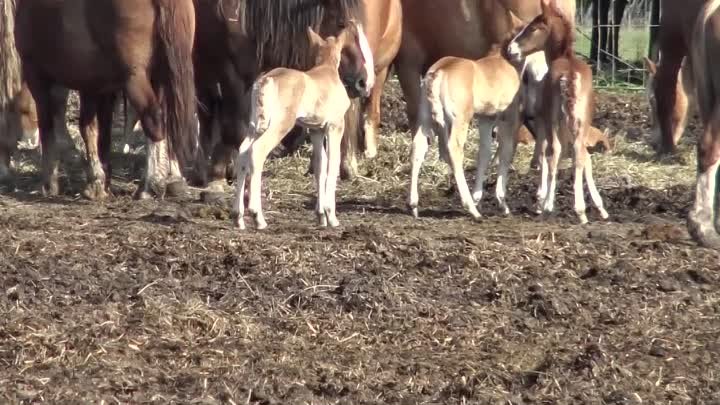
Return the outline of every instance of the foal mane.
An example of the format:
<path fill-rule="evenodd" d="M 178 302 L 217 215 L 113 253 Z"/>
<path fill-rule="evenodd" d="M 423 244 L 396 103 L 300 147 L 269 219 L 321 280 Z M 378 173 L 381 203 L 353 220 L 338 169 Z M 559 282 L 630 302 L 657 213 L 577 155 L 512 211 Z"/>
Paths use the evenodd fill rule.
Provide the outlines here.
<path fill-rule="evenodd" d="M 249 36 L 255 41 L 257 61 L 260 66 L 272 67 L 279 66 L 303 69 L 309 68 L 314 62 L 314 51 L 306 39 L 306 28 L 311 27 L 317 32 L 322 32 L 324 24 L 340 27 L 346 26 L 350 18 L 365 22 L 365 12 L 362 0 L 238 0 L 238 14 L 244 16 L 244 27 Z M 325 34 L 336 35 L 336 31 Z"/>
<path fill-rule="evenodd" d="M 15 0 L 4 0 L 0 2 L 2 6 L 0 10 L 0 103 L 0 124 L 1 124 L 9 104 L 20 89 L 22 83 L 20 59 L 15 46 L 15 39 L 14 34 L 15 24 L 14 20 L 15 16 Z M 0 132 L 4 132 L 5 128 L 0 128 Z"/>

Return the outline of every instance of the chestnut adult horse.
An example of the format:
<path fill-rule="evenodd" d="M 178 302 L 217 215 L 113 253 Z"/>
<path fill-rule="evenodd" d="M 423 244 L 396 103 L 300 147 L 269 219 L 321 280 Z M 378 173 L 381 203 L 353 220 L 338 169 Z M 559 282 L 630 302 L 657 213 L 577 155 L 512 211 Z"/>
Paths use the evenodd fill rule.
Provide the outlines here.
<path fill-rule="evenodd" d="M 718 168 L 720 164 L 720 73 L 717 68 L 720 61 L 720 0 L 710 0 L 701 8 L 694 26 L 685 27 L 684 32 L 690 46 L 690 62 L 696 87 L 697 104 L 704 127 L 704 131 L 698 140 L 697 153 L 698 172 L 696 186 L 695 202 L 688 219 L 688 228 L 692 237 L 703 246 L 720 249 L 720 217 L 716 211 L 717 186 L 716 185 Z"/>
<path fill-rule="evenodd" d="M 418 115 L 421 90 L 421 79 L 427 69 L 440 58 L 447 56 L 453 56 L 476 60 L 486 55 L 493 44 L 499 43 L 512 28 L 512 20 L 508 14 L 508 9 L 523 21 L 529 21 L 541 13 L 540 0 L 447 0 L 440 2 L 436 0 L 402 0 L 403 12 L 403 22 L 402 43 L 395 62 L 397 73 L 406 102 L 406 110 L 410 126 L 414 136 L 419 134 Z M 565 15 L 573 22 L 575 17 L 575 0 L 562 0 L 557 3 Z"/>
<path fill-rule="evenodd" d="M 145 132 L 150 139 L 145 181 L 138 195 L 144 197 L 161 190 L 168 180 L 183 181 L 179 165 L 191 159 L 196 143 L 194 116 L 196 102 L 192 56 L 195 27 L 195 16 L 192 0 L 16 0 L 16 43 L 23 67 L 23 75 L 36 102 L 43 158 L 43 191 L 48 195 L 59 194 L 58 175 L 59 157 L 56 146 L 54 116 L 66 99 L 67 93 L 56 98 L 52 88 L 61 87 L 78 90 L 80 94 L 80 130 L 86 144 L 88 181 L 84 194 L 91 198 L 102 199 L 108 195 L 110 174 L 109 153 L 115 94 L 124 91 L 135 110 L 139 112 Z M 11 13 L 3 18 L 13 18 Z"/>
<path fill-rule="evenodd" d="M 683 1 L 671 0 L 661 0 L 662 15 L 660 19 L 659 46 L 660 57 L 653 83 L 653 89 L 660 133 L 657 151 L 659 155 L 674 154 L 682 131 L 677 128 L 682 125 L 687 111 L 678 110 L 677 86 L 679 73 L 683 59 L 688 55 L 691 31 L 695 24 L 695 20 L 707 0 L 687 0 Z"/>
<path fill-rule="evenodd" d="M 306 29 L 310 26 L 323 36 L 336 35 L 352 17 L 362 24 L 344 48 L 339 74 L 352 97 L 367 96 L 375 84 L 372 53 L 368 47 L 368 38 L 362 23 L 365 19 L 365 3 L 369 1 L 382 3 L 378 0 L 267 0 L 261 1 L 239 0 L 194 0 L 196 7 L 197 29 L 194 59 L 198 97 L 201 105 L 198 109 L 203 144 L 209 145 L 212 134 L 213 119 L 220 123 L 221 142 L 217 143 L 211 153 L 211 162 L 206 171 L 205 152 L 200 156 L 198 185 L 207 186 L 210 192 L 222 192 L 226 178 L 233 178 L 232 155 L 236 152 L 246 132 L 249 118 L 249 89 L 261 72 L 277 67 L 306 69 L 312 66 L 314 54 L 306 42 Z"/>

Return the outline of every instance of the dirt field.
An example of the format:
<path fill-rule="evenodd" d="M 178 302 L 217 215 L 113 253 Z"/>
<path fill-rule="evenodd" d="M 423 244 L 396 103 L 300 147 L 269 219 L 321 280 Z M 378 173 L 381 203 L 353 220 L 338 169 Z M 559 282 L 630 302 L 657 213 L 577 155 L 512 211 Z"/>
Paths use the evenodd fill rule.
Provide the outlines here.
<path fill-rule="evenodd" d="M 318 229 L 313 222 L 314 187 L 305 173 L 309 150 L 269 163 L 266 176 L 268 231 L 232 230 L 227 203 L 208 205 L 199 202 L 197 189 L 186 199 L 142 202 L 130 199 L 144 164 L 136 138 L 123 155 L 124 139 L 116 142 L 114 199 L 106 203 L 87 202 L 78 196 L 84 180 L 77 155 L 68 154 L 63 198 L 47 199 L 39 196 L 36 153 L 22 154 L 17 190 L 0 195 L 0 403 L 366 404 L 720 404 L 720 255 L 692 244 L 685 229 L 685 217 L 693 198 L 694 154 L 691 137 L 683 141 L 683 159 L 657 163 L 645 145 L 648 129 L 644 95 L 601 94 L 595 126 L 610 128 L 617 145 L 613 155 L 594 155 L 596 178 L 612 218 L 604 223 L 593 210 L 589 226 L 578 226 L 571 205 L 571 172 L 563 170 L 556 217 L 542 220 L 529 212 L 537 179 L 527 170 L 531 147 L 521 147 L 510 182 L 511 217 L 500 217 L 491 195 L 482 206 L 483 223 L 473 223 L 463 211 L 455 194 L 447 195 L 447 173 L 434 148 L 421 178 L 421 219 L 415 220 L 405 211 L 409 142 L 397 88 L 387 98 L 380 157 L 362 164 L 363 177 L 339 185 L 339 229 Z M 466 169 L 472 182 L 472 153 L 467 153 Z"/>

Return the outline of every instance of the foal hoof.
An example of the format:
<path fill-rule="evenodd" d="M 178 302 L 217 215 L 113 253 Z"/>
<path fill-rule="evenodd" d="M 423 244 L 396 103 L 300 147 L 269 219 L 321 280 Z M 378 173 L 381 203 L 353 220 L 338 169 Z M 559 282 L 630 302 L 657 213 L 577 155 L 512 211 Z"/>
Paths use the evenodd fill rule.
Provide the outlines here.
<path fill-rule="evenodd" d="M 409 207 L 408 207 L 412 216 L 416 219 L 420 218 L 419 217 L 419 211 L 417 206 L 410 205 Z"/>
<path fill-rule="evenodd" d="M 93 181 L 95 182 L 88 183 L 82 193 L 82 196 L 87 199 L 93 201 L 103 201 L 109 198 L 109 194 L 106 190 L 105 186 L 102 182 L 98 181 Z"/>

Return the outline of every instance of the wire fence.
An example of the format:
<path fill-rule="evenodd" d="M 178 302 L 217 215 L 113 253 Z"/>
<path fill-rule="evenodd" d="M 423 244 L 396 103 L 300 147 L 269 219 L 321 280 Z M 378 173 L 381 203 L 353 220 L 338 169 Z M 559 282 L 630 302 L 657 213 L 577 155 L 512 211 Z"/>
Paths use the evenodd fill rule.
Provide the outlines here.
<path fill-rule="evenodd" d="M 580 0 L 577 8 L 576 23 L 577 36 L 576 52 L 589 60 L 594 65 L 596 86 L 602 88 L 616 88 L 620 87 L 630 90 L 644 90 L 647 82 L 647 72 L 642 58 L 651 55 L 651 42 L 653 28 L 659 25 L 652 20 L 658 21 L 659 17 L 658 0 Z"/>

